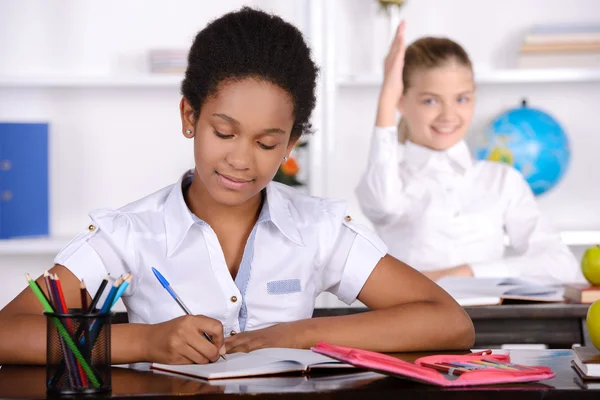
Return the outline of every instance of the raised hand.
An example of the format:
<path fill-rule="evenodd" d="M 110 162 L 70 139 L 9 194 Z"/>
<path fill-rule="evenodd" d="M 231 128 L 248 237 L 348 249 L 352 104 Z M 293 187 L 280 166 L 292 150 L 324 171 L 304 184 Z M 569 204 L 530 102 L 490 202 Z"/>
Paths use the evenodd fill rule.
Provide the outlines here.
<path fill-rule="evenodd" d="M 403 88 L 402 73 L 404 65 L 405 47 L 404 33 L 405 29 L 405 21 L 402 21 L 399 25 L 394 39 L 384 62 L 384 79 L 380 94 L 376 124 L 382 127 L 394 125 L 396 121 L 395 114 L 396 108 L 403 92 Z"/>

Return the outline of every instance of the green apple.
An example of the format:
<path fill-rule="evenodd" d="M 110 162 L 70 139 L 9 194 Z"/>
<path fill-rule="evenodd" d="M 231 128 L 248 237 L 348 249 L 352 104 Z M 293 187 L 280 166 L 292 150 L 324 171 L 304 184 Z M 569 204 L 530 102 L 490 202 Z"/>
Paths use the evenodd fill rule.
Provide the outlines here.
<path fill-rule="evenodd" d="M 584 254 L 581 263 L 582 270 L 583 274 L 588 281 L 593 285 L 600 285 L 600 245 L 596 245 L 587 249 Z"/>
<path fill-rule="evenodd" d="M 600 350 L 600 300 L 598 300 L 589 307 L 587 314 L 586 321 L 589 334 L 592 342 L 597 349 Z"/>

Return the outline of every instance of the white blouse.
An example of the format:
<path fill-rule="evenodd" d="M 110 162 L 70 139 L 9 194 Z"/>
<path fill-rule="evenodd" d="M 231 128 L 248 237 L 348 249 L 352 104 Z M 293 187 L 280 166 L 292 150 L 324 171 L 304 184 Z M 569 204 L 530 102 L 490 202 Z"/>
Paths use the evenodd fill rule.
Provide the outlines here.
<path fill-rule="evenodd" d="M 178 182 L 117 210 L 100 210 L 92 212 L 90 230 L 78 236 L 57 255 L 54 262 L 65 266 L 80 279 L 84 279 L 89 292 L 93 295 L 108 271 L 114 279 L 130 271 L 134 279 L 122 297 L 132 323 L 159 323 L 184 314 L 153 274 L 151 266 L 161 272 L 193 314 L 200 314 L 221 320 L 227 336 L 242 331 L 264 328 L 272 325 L 311 317 L 317 295 L 326 290 L 348 304 L 354 301 L 374 268 L 388 250 L 376 234 L 354 223 L 346 215 L 346 202 L 309 197 L 290 187 L 273 182 L 267 186 L 265 200 L 258 220 L 247 242 L 240 267 L 234 280 L 231 276 L 216 234 L 209 225 L 192 214 L 185 203 L 182 190 L 191 183 L 192 173 L 188 172 Z"/>
<path fill-rule="evenodd" d="M 527 277 L 549 281 L 571 282 L 582 281 L 583 277 L 575 257 L 561 241 L 559 235 L 542 214 L 528 185 L 519 172 L 505 164 L 486 161 L 474 161 L 465 142 L 461 141 L 447 151 L 434 151 L 408 141 L 405 145 L 398 145 L 396 127 L 374 128 L 368 166 L 356 190 L 356 194 L 363 212 L 371 220 L 380 236 L 388 246 L 391 255 L 420 270 L 434 270 L 469 264 L 475 277 Z"/>

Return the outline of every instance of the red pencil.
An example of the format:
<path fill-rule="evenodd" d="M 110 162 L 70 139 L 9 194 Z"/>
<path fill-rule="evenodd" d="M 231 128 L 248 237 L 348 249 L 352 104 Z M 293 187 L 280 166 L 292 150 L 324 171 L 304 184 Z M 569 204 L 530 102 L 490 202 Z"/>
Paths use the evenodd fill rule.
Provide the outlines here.
<path fill-rule="evenodd" d="M 66 314 L 69 312 L 66 303 L 60 280 L 57 274 L 54 274 L 54 281 L 57 289 L 58 297 L 57 301 L 60 305 L 61 312 Z M 72 323 L 71 322 L 68 318 L 66 321 L 69 326 L 69 330 L 71 327 Z"/>
<path fill-rule="evenodd" d="M 57 303 L 60 303 L 60 309 L 62 313 L 67 314 L 69 313 L 62 288 L 60 280 L 56 273 L 54 276 L 54 281 L 56 286 L 59 299 L 57 299 Z M 77 360 L 77 365 L 80 379 L 83 387 L 87 387 L 87 378 L 83 369 L 79 362 Z M 65 318 L 66 325 L 72 337 L 74 335 L 75 331 L 73 327 L 72 322 L 70 318 Z M 75 341 L 78 339 L 74 337 Z"/>
<path fill-rule="evenodd" d="M 444 365 L 436 364 L 425 363 L 421 363 L 421 365 L 430 368 L 434 369 L 441 372 L 445 372 L 450 375 L 460 375 L 463 373 L 468 372 L 468 370 L 458 367 L 457 368 L 453 367 L 449 367 Z"/>

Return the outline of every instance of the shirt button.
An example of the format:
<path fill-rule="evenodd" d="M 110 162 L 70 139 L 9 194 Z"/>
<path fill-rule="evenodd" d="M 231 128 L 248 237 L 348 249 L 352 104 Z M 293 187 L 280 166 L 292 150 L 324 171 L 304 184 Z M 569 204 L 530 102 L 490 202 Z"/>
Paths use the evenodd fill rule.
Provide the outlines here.
<path fill-rule="evenodd" d="M 230 336 L 234 336 L 238 333 L 234 330 L 230 331 Z"/>
<path fill-rule="evenodd" d="M 90 231 L 94 231 L 95 230 L 95 226 L 92 224 L 91 223 L 88 227 L 89 232 Z"/>
<path fill-rule="evenodd" d="M 352 217 L 348 215 L 346 217 L 345 215 L 345 220 L 346 222 L 350 222 L 352 219 Z"/>
<path fill-rule="evenodd" d="M 237 302 L 237 298 L 236 296 L 232 296 L 230 299 L 232 303 L 233 303 Z"/>

